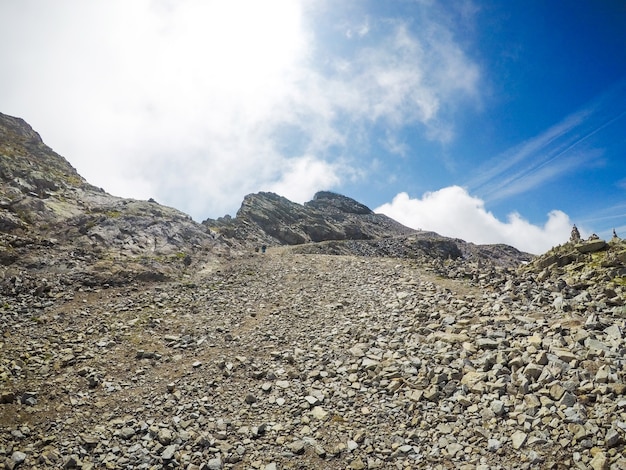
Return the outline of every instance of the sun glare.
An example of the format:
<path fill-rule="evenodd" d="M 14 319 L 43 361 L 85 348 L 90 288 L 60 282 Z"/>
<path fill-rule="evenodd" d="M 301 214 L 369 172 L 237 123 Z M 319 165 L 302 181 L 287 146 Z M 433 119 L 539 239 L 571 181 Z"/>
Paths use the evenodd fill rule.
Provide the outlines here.
<path fill-rule="evenodd" d="M 266 2 L 246 1 L 231 1 L 227 2 L 198 2 L 197 8 L 180 10 L 181 16 L 175 19 L 179 44 L 178 53 L 182 51 L 193 52 L 194 57 L 186 57 L 188 62 L 196 61 L 200 64 L 205 64 L 207 84 L 222 91 L 240 93 L 247 93 L 262 89 L 280 79 L 297 61 L 304 42 L 301 23 L 301 12 L 297 2 L 289 1 L 270 1 Z"/>

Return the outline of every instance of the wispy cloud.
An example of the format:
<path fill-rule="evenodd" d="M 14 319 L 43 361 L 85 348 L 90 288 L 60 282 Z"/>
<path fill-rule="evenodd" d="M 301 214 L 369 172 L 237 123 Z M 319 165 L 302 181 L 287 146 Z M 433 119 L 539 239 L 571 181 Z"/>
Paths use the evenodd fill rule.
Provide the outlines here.
<path fill-rule="evenodd" d="M 466 184 L 471 191 L 479 194 L 488 201 L 492 201 L 509 197 L 532 190 L 552 180 L 575 172 L 580 169 L 598 162 L 603 154 L 603 150 L 589 145 L 592 137 L 626 116 L 626 111 L 623 106 L 615 106 L 626 98 L 626 90 L 624 83 L 620 83 L 582 109 L 566 117 L 560 122 L 533 138 L 503 153 L 479 168 L 475 177 Z"/>
<path fill-rule="evenodd" d="M 346 180 L 366 176 L 361 169 L 371 167 L 369 129 L 375 125 L 388 130 L 387 139 L 393 151 L 405 151 L 395 135 L 409 126 L 426 138 L 443 141 L 453 136 L 452 110 L 459 99 L 476 99 L 481 71 L 458 44 L 435 4 L 419 4 L 420 12 L 410 25 L 405 18 L 370 17 L 357 1 L 351 7 L 357 18 L 336 16 L 335 8 L 325 8 L 322 2 L 287 0 L 213 2 L 186 0 L 178 2 L 128 1 L 88 2 L 65 0 L 56 3 L 38 2 L 36 9 L 20 8 L 11 2 L 0 3 L 0 57 L 11 74 L 0 89 L 3 111 L 25 117 L 59 153 L 63 154 L 90 181 L 117 195 L 141 198 L 151 197 L 189 212 L 196 220 L 235 211 L 246 193 L 271 188 L 296 201 L 309 197 L 318 189 L 334 189 Z M 318 34 L 320 24 L 344 25 L 333 46 Z"/>

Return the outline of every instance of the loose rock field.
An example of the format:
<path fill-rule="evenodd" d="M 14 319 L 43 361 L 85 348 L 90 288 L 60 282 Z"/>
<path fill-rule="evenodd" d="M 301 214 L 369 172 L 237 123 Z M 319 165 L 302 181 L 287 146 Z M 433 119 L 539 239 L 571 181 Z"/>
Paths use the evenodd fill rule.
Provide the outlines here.
<path fill-rule="evenodd" d="M 47 295 L 25 294 L 0 298 L 0 468 L 221 469 L 368 469 L 451 468 L 480 469 L 537 468 L 625 469 L 626 415 L 625 315 L 622 306 L 608 306 L 582 292 L 497 269 L 446 277 L 439 268 L 404 259 L 294 254 L 286 250 L 271 250 L 171 283 L 147 283 L 124 287 L 50 291 Z"/>

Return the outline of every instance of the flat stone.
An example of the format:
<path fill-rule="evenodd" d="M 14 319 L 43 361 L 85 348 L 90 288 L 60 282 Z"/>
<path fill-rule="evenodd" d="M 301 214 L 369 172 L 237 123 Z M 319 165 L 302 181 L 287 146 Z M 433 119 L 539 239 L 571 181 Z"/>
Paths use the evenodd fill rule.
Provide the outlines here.
<path fill-rule="evenodd" d="M 120 431 L 119 434 L 122 439 L 128 439 L 132 438 L 135 434 L 135 430 L 131 427 L 125 426 L 127 427 L 123 427 Z"/>
<path fill-rule="evenodd" d="M 607 470 L 609 467 L 609 461 L 606 455 L 603 451 L 598 451 L 594 456 L 588 465 L 594 470 Z"/>
<path fill-rule="evenodd" d="M 565 349 L 553 349 L 551 352 L 557 356 L 558 358 L 564 362 L 569 363 L 578 359 L 578 356 L 573 352 L 569 350 Z"/>
<path fill-rule="evenodd" d="M 365 352 L 363 350 L 360 346 L 355 346 L 349 349 L 350 354 L 354 356 L 359 358 L 365 356 Z"/>
<path fill-rule="evenodd" d="M 380 363 L 381 362 L 367 357 L 363 357 L 361 365 L 364 369 L 371 370 L 375 369 Z"/>
<path fill-rule="evenodd" d="M 613 324 L 605 329 L 604 332 L 607 336 L 615 340 L 619 340 L 623 338 L 623 334 L 621 329 L 618 324 Z"/>
<path fill-rule="evenodd" d="M 16 466 L 21 464 L 26 460 L 27 456 L 28 455 L 23 452 L 19 451 L 14 451 L 11 456 L 11 460 L 15 463 Z"/>
<path fill-rule="evenodd" d="M 299 455 L 304 453 L 305 449 L 305 442 L 301 440 L 297 440 L 288 444 L 287 447 L 293 454 Z"/>
<path fill-rule="evenodd" d="M 309 395 L 308 395 L 304 397 L 304 400 L 308 402 L 310 406 L 311 405 L 314 405 L 318 403 L 319 401 L 316 397 Z"/>
<path fill-rule="evenodd" d="M 486 373 L 482 372 L 474 371 L 467 371 L 463 376 L 461 380 L 461 385 L 466 385 L 470 391 L 477 392 L 481 392 L 485 389 L 484 381 L 486 377 Z"/>
<path fill-rule="evenodd" d="M 515 431 L 511 437 L 511 441 L 513 448 L 517 450 L 521 448 L 525 443 L 527 439 L 528 435 L 525 433 L 521 431 Z"/>
<path fill-rule="evenodd" d="M 172 460 L 174 457 L 176 450 L 177 445 L 173 444 L 166 447 L 165 448 L 161 454 L 161 458 L 166 461 Z"/>
<path fill-rule="evenodd" d="M 476 341 L 476 346 L 480 349 L 486 349 L 490 350 L 497 349 L 499 345 L 499 342 L 491 338 L 478 338 Z"/>
<path fill-rule="evenodd" d="M 505 409 L 504 404 L 501 400 L 495 400 L 491 402 L 490 407 L 496 416 L 500 416 L 504 414 Z"/>
<path fill-rule="evenodd" d="M 487 450 L 491 452 L 494 452 L 501 448 L 501 443 L 499 440 L 490 438 L 487 443 Z"/>
<path fill-rule="evenodd" d="M 581 253 L 590 253 L 602 250 L 607 246 L 606 241 L 599 239 L 597 240 L 585 241 L 575 246 L 576 250 Z"/>
<path fill-rule="evenodd" d="M 349 468 L 351 470 L 362 470 L 366 468 L 366 465 L 360 457 L 359 457 L 355 459 L 350 463 Z"/>
<path fill-rule="evenodd" d="M 223 463 L 221 458 L 220 457 L 216 457 L 208 460 L 207 465 L 209 470 L 219 470 L 223 468 Z"/>
<path fill-rule="evenodd" d="M 314 406 L 311 411 L 311 415 L 315 418 L 321 420 L 327 417 L 329 413 L 326 411 L 320 406 Z"/>
<path fill-rule="evenodd" d="M 584 341 L 584 345 L 589 349 L 593 351 L 602 352 L 609 352 L 611 351 L 611 347 L 603 342 L 593 338 L 586 338 Z"/>
<path fill-rule="evenodd" d="M 450 456 L 454 456 L 459 452 L 464 449 L 464 446 L 458 443 L 451 443 L 446 446 L 446 451 Z"/>

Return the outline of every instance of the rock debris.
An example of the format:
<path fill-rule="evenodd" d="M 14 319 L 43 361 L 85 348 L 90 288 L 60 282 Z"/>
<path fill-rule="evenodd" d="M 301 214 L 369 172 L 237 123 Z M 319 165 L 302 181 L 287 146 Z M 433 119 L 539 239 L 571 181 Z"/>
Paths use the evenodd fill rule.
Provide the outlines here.
<path fill-rule="evenodd" d="M 607 306 L 580 292 L 557 291 L 553 280 L 537 281 L 536 276 L 516 277 L 505 268 L 471 276 L 441 275 L 441 266 L 403 259 L 297 254 L 275 248 L 266 254 L 238 260 L 216 272 L 200 274 L 189 281 L 104 288 L 84 288 L 37 306 L 28 295 L 2 297 L 0 353 L 0 468 L 269 469 L 547 468 L 626 469 L 626 370 L 625 313 L 622 305 Z M 561 296 L 569 307 L 565 311 L 549 300 Z"/>

